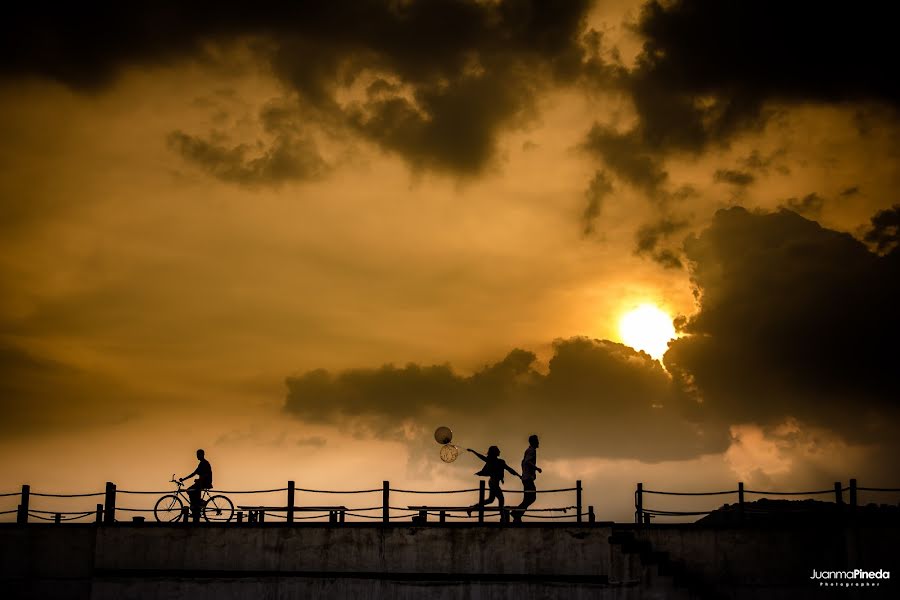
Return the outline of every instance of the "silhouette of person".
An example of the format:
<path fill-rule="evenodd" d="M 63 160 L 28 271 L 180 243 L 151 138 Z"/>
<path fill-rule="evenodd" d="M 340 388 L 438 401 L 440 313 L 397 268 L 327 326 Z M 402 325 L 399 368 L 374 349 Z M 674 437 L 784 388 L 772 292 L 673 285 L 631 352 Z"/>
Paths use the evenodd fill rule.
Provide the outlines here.
<path fill-rule="evenodd" d="M 467 514 L 471 517 L 471 511 L 481 506 L 485 506 L 491 503 L 496 499 L 501 510 L 501 521 L 504 517 L 502 510 L 505 502 L 504 495 L 500 486 L 504 479 L 504 472 L 508 471 L 519 478 L 521 476 L 515 470 L 508 466 L 504 460 L 499 458 L 500 450 L 497 446 L 490 446 L 486 457 L 472 449 L 466 449 L 485 462 L 485 466 L 475 475 L 479 476 L 486 476 L 489 478 L 488 483 L 490 494 L 486 499 L 469 507 Z"/>
<path fill-rule="evenodd" d="M 523 459 L 521 464 L 522 472 L 521 478 L 523 485 L 524 493 L 522 502 L 510 512 L 515 522 L 521 522 L 526 509 L 535 502 L 537 498 L 535 482 L 536 474 L 542 472 L 540 468 L 536 466 L 536 451 L 539 446 L 539 439 L 537 435 L 531 435 L 529 438 L 529 447 L 525 450 Z"/>
<path fill-rule="evenodd" d="M 205 458 L 205 452 L 201 449 L 197 449 L 196 454 L 199 464 L 193 472 L 178 480 L 183 481 L 195 475 L 198 477 L 195 481 L 187 490 L 190 500 L 192 516 L 194 522 L 199 522 L 201 507 L 201 497 L 203 489 L 209 489 L 213 487 L 211 464 Z"/>

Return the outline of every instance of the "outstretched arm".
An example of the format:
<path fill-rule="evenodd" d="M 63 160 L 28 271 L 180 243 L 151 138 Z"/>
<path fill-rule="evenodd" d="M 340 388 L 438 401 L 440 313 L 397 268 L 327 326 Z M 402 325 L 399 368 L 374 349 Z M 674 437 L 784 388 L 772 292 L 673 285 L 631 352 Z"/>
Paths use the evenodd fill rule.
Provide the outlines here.
<path fill-rule="evenodd" d="M 472 453 L 482 460 L 486 462 L 487 461 L 487 457 L 481 454 L 470 448 L 466 450 Z"/>
<path fill-rule="evenodd" d="M 189 474 L 179 479 L 182 481 L 191 477 L 198 474 L 199 467 L 199 465 L 198 464 L 198 468 Z"/>
<path fill-rule="evenodd" d="M 503 466 L 505 467 L 505 469 L 517 477 L 521 478 L 521 475 L 512 468 L 507 464 Z"/>

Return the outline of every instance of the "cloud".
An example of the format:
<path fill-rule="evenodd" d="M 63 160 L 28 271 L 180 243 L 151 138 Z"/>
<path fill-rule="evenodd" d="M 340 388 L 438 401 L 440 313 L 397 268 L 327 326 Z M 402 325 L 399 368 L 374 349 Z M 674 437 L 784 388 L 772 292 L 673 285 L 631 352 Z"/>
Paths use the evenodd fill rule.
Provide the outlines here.
<path fill-rule="evenodd" d="M 838 5 L 807 2 L 785 4 L 768 1 L 718 2 L 714 0 L 684 0 L 665 4 L 654 0 L 644 4 L 635 29 L 646 41 L 629 85 L 643 128 L 645 141 L 666 140 L 669 146 L 693 152 L 712 142 L 728 140 L 733 134 L 764 121 L 768 116 L 764 109 L 766 102 L 879 102 L 896 108 L 900 102 L 900 85 L 884 74 L 895 70 L 896 58 L 891 45 L 891 18 L 883 18 L 884 4 L 874 3 L 848 12 Z"/>
<path fill-rule="evenodd" d="M 604 201 L 612 193 L 613 188 L 609 178 L 605 172 L 598 170 L 591 181 L 585 193 L 588 203 L 582 216 L 583 226 L 583 235 L 591 235 L 595 229 L 595 222 L 600 215 Z"/>
<path fill-rule="evenodd" d="M 640 130 L 634 129 L 622 133 L 606 126 L 595 124 L 588 134 L 583 146 L 586 151 L 595 154 L 603 160 L 605 165 L 625 182 L 652 195 L 667 181 L 668 177 L 656 152 L 644 143 Z"/>
<path fill-rule="evenodd" d="M 900 84 L 887 74 L 897 70 L 897 58 L 891 42 L 893 38 L 891 10 L 881 3 L 867 2 L 849 11 L 837 4 L 806 2 L 778 3 L 771 1 L 680 0 L 672 2 L 652 0 L 644 3 L 631 29 L 644 43 L 631 68 L 607 69 L 600 78 L 607 89 L 617 90 L 632 104 L 635 119 L 624 130 L 596 123 L 587 134 L 584 145 L 615 175 L 648 195 L 653 202 L 667 180 L 667 159 L 694 159 L 711 150 L 726 150 L 739 135 L 762 131 L 772 118 L 800 105 L 830 104 L 866 110 L 874 108 L 880 122 L 896 128 L 900 95 Z M 744 188 L 753 182 L 753 171 L 765 174 L 771 167 L 781 174 L 790 172 L 783 162 L 783 149 L 767 157 L 754 150 L 745 160 L 741 170 L 720 170 L 715 180 Z"/>
<path fill-rule="evenodd" d="M 864 234 L 864 240 L 871 245 L 880 253 L 895 253 L 900 243 L 900 205 L 895 205 L 891 208 L 880 211 L 873 216 L 871 220 L 871 228 Z"/>
<path fill-rule="evenodd" d="M 755 176 L 750 173 L 741 171 L 726 169 L 717 169 L 714 174 L 714 181 L 731 185 L 741 188 L 751 185 L 755 180 Z"/>
<path fill-rule="evenodd" d="M 125 388 L 109 378 L 27 351 L 11 343 L 0 341 L 0 408 L 4 417 L 0 422 L 0 439 L 66 430 L 105 426 L 122 422 L 135 416 L 138 404 Z"/>
<path fill-rule="evenodd" d="M 230 146 L 211 139 L 204 139 L 176 130 L 169 135 L 168 144 L 184 158 L 218 179 L 248 186 L 263 185 L 275 185 L 288 182 L 320 179 L 328 171 L 328 166 L 318 153 L 315 143 L 310 139 L 285 133 L 278 136 L 269 147 L 260 142 L 255 148 L 244 144 Z"/>
<path fill-rule="evenodd" d="M 644 225 L 636 232 L 635 241 L 635 253 L 639 255 L 645 255 L 650 257 L 665 268 L 674 269 L 679 269 L 684 266 L 675 249 L 665 247 L 665 243 L 674 235 L 685 230 L 689 225 L 688 221 L 680 220 L 669 217 L 664 217 L 653 223 Z"/>
<path fill-rule="evenodd" d="M 573 456 L 637 457 L 649 461 L 694 457 L 710 450 L 723 450 L 728 441 L 726 432 L 706 432 L 688 399 L 679 394 L 660 364 L 645 354 L 609 341 L 575 338 L 557 341 L 545 375 L 538 370 L 534 353 L 515 349 L 501 361 L 488 365 L 468 376 L 458 374 L 446 365 L 423 366 L 412 363 L 404 367 L 385 366 L 377 369 L 358 369 L 332 373 L 318 369 L 287 379 L 288 393 L 284 410 L 308 423 L 338 424 L 362 435 L 402 440 L 411 422 L 425 429 L 444 423 L 451 424 L 461 444 L 517 443 L 533 431 L 550 438 L 560 454 Z"/>
<path fill-rule="evenodd" d="M 356 131 L 385 150 L 397 154 L 414 166 L 465 175 L 478 173 L 495 158 L 497 134 L 505 128 L 522 124 L 533 114 L 535 94 L 552 81 L 574 81 L 579 75 L 584 53 L 579 41 L 589 4 L 587 0 L 548 2 L 509 0 L 494 2 L 442 0 L 381 1 L 375 0 L 299 3 L 279 0 L 252 5 L 228 0 L 214 4 L 165 1 L 128 9 L 112 7 L 90 12 L 67 6 L 41 7 L 18 4 L 4 19 L 0 52 L 0 76 L 10 79 L 39 76 L 59 81 L 79 91 L 98 91 L 113 84 L 121 72 L 136 66 L 152 66 L 193 59 L 214 63 L 229 55 L 222 49 L 241 43 L 263 61 L 294 97 L 309 121 L 336 123 Z M 280 160 L 307 159 L 311 153 L 285 140 L 263 155 L 260 163 L 248 164 L 243 147 L 222 147 L 189 136 L 177 138 L 176 147 L 216 175 L 239 182 L 296 177 Z"/>
<path fill-rule="evenodd" d="M 801 198 L 793 197 L 787 199 L 781 206 L 787 209 L 812 219 L 817 219 L 821 214 L 825 204 L 825 199 L 813 192 Z"/>
<path fill-rule="evenodd" d="M 717 212 L 712 225 L 698 236 L 689 237 L 684 247 L 701 310 L 681 323 L 684 337 L 674 341 L 664 359 L 667 369 L 686 388 L 700 395 L 705 410 L 733 423 L 771 424 L 789 417 L 836 432 L 847 440 L 886 441 L 897 423 L 900 393 L 895 371 L 893 342 L 900 333 L 900 318 L 896 310 L 900 277 L 897 252 L 881 257 L 870 252 L 863 243 L 848 234 L 830 230 L 789 211 L 766 214 L 735 208 Z"/>

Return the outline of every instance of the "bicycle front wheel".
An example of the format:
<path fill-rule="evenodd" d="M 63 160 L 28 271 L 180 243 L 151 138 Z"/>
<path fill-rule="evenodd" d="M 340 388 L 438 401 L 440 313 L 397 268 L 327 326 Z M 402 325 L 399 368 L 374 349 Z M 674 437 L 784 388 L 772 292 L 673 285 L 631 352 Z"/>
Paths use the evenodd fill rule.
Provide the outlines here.
<path fill-rule="evenodd" d="M 234 506 L 231 500 L 225 496 L 221 495 L 215 495 L 210 497 L 208 501 L 204 504 L 202 515 L 207 522 L 220 523 L 230 522 L 234 514 Z"/>
<path fill-rule="evenodd" d="M 154 507 L 154 515 L 157 521 L 162 522 L 177 522 L 182 515 L 182 511 L 184 504 L 180 497 L 176 495 L 165 495 L 158 500 Z"/>

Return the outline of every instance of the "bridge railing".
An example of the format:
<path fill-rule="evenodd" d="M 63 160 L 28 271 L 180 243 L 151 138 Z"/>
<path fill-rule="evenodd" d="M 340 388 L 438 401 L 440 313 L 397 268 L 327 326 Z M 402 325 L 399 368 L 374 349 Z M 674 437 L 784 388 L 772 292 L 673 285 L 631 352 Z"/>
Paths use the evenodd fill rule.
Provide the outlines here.
<path fill-rule="evenodd" d="M 746 495 L 769 496 L 831 496 L 835 505 L 844 505 L 844 493 L 849 492 L 849 510 L 855 510 L 858 505 L 858 495 L 860 491 L 873 492 L 900 493 L 900 488 L 860 487 L 856 479 L 849 479 L 849 486 L 843 486 L 841 482 L 834 482 L 833 487 L 829 489 L 806 491 L 767 491 L 746 489 L 743 482 L 738 482 L 737 489 L 719 491 L 689 492 L 680 492 L 645 489 L 643 483 L 637 483 L 634 496 L 635 512 L 635 524 L 649 524 L 654 517 L 683 517 L 708 515 L 722 509 L 699 510 L 695 511 L 663 510 L 646 506 L 647 495 L 675 496 L 685 497 L 737 495 L 737 502 L 727 508 L 734 511 L 739 521 L 747 514 L 768 512 L 747 505 Z"/>
<path fill-rule="evenodd" d="M 477 488 L 442 490 L 420 490 L 391 487 L 390 481 L 383 481 L 381 487 L 353 490 L 330 490 L 298 487 L 294 481 L 288 481 L 285 487 L 251 490 L 212 490 L 212 494 L 227 495 L 235 505 L 235 522 L 243 522 L 245 515 L 255 521 L 265 521 L 267 517 L 290 523 L 302 520 L 334 520 L 339 511 L 341 523 L 347 516 L 360 521 L 377 520 L 388 523 L 428 514 L 441 514 L 448 509 L 437 505 L 413 509 L 404 500 L 415 495 L 441 496 L 467 494 L 472 495 L 463 501 L 465 506 L 475 503 L 475 493 L 479 503 L 485 500 L 485 485 L 483 479 Z M 49 521 L 57 523 L 70 522 L 94 522 L 101 524 L 135 520 L 155 521 L 153 503 L 157 498 L 174 493 L 172 489 L 151 491 L 120 489 L 112 482 L 107 482 L 104 491 L 71 494 L 34 492 L 29 484 L 23 485 L 20 492 L 0 493 L 0 499 L 18 497 L 18 507 L 0 512 L 0 520 L 14 516 L 17 523 Z M 550 508 L 528 508 L 525 514 L 529 519 L 568 519 L 577 522 L 595 522 L 593 507 L 583 508 L 583 488 L 580 480 L 572 487 L 535 491 L 538 495 L 574 493 L 574 503 Z M 502 518 L 495 506 L 485 509 L 473 508 L 472 514 L 449 514 L 447 518 L 485 522 L 486 517 Z M 322 495 L 339 499 L 340 505 L 321 506 L 310 499 Z M 351 498 L 380 494 L 382 502 L 348 502 Z M 504 489 L 504 494 L 523 494 L 524 490 Z M 301 493 L 305 498 L 302 506 L 296 506 Z M 142 499 L 151 496 L 150 506 Z M 251 507 L 251 500 L 244 501 L 251 494 L 253 498 Z M 508 506 L 506 517 L 513 506 Z"/>

